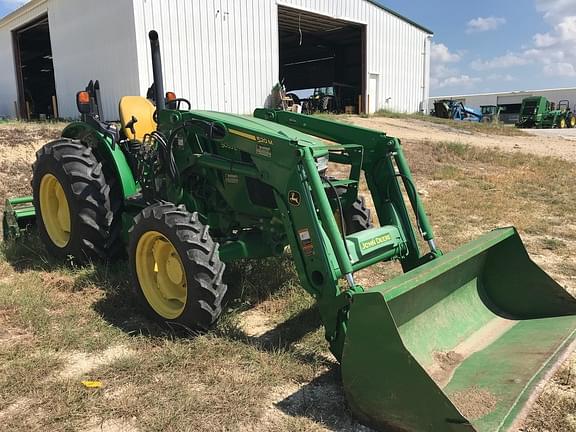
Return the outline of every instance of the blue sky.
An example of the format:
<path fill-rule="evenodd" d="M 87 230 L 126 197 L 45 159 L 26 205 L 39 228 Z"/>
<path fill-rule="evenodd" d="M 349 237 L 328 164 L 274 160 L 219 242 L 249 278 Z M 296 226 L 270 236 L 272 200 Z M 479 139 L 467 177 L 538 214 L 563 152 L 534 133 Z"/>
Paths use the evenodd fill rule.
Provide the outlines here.
<path fill-rule="evenodd" d="M 473 1 L 451 0 L 380 0 L 383 4 L 434 31 L 431 73 L 431 95 L 447 95 L 484 92 L 565 87 L 576 87 L 576 0 L 489 0 Z M 0 17 L 26 2 L 21 0 L 0 0 Z"/>
<path fill-rule="evenodd" d="M 431 73 L 431 95 L 451 95 L 468 93 L 565 87 L 576 87 L 576 0 L 484 0 L 480 1 L 432 0 L 383 0 L 382 3 L 434 31 Z"/>

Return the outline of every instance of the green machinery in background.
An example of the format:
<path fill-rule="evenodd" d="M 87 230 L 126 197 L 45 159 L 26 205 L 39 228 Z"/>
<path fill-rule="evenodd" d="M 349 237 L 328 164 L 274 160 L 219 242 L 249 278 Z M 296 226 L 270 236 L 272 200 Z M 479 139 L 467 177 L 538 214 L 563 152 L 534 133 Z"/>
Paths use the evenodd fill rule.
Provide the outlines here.
<path fill-rule="evenodd" d="M 569 101 L 565 100 L 560 101 L 557 106 L 546 98 L 542 96 L 525 97 L 522 102 L 519 120 L 515 125 L 519 128 L 536 128 L 540 129 L 551 128 L 572 128 L 576 127 L 576 118 L 570 107 Z"/>
<path fill-rule="evenodd" d="M 494 105 L 485 105 L 480 107 L 482 116 L 481 123 L 500 123 L 500 116 L 504 108 Z"/>
<path fill-rule="evenodd" d="M 33 167 L 33 197 L 8 200 L 4 221 L 5 236 L 16 237 L 33 221 L 48 251 L 61 259 L 71 255 L 79 259 L 107 258 L 126 248 L 134 292 L 151 317 L 190 328 L 208 329 L 220 315 L 226 287 L 222 280 L 225 263 L 239 259 L 278 256 L 289 246 L 303 288 L 316 298 L 330 350 L 341 363 L 344 392 L 356 417 L 379 430 L 418 431 L 499 431 L 514 428 L 524 417 L 541 380 L 548 376 L 574 345 L 576 322 L 576 300 L 531 261 L 514 227 L 497 229 L 454 251 L 444 254 L 435 245 L 433 230 L 419 197 L 399 140 L 384 133 L 284 111 L 257 109 L 252 118 L 221 113 L 189 110 L 189 102 L 163 91 L 158 35 L 151 31 L 155 106 L 146 98 L 125 96 L 120 103 L 121 128 L 101 120 L 99 85 L 91 85 L 77 96 L 83 120 L 66 126 L 60 139 L 43 146 Z M 354 273 L 392 259 L 401 262 L 405 275 L 370 287 L 360 286 Z M 358 191 L 363 172 L 379 221 L 375 227 Z M 329 164 L 340 165 L 347 175 L 331 178 Z"/>

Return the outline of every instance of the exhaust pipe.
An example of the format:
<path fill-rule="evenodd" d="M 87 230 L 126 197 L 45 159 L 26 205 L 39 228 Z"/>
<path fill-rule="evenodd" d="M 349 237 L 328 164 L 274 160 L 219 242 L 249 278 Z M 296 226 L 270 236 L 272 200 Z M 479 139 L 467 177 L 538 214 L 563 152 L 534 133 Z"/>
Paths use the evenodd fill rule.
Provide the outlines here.
<path fill-rule="evenodd" d="M 151 50 L 152 66 L 153 70 L 154 90 L 157 110 L 161 110 L 165 108 L 163 80 L 162 66 L 160 49 L 158 33 L 154 30 L 150 30 L 149 35 Z"/>

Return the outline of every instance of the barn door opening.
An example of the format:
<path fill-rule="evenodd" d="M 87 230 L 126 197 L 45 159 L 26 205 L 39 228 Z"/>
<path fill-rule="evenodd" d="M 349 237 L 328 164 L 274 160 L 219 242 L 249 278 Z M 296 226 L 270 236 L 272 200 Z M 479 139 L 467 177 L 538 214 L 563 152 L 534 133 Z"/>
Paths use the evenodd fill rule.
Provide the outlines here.
<path fill-rule="evenodd" d="M 280 82 L 284 82 L 287 92 L 295 96 L 299 102 L 313 112 L 364 112 L 366 105 L 366 26 L 361 24 L 284 6 L 278 6 Z"/>
<path fill-rule="evenodd" d="M 18 110 L 21 118 L 28 119 L 49 119 L 58 117 L 57 109 L 56 92 L 48 17 L 45 15 L 13 31 L 14 50 L 18 91 Z"/>

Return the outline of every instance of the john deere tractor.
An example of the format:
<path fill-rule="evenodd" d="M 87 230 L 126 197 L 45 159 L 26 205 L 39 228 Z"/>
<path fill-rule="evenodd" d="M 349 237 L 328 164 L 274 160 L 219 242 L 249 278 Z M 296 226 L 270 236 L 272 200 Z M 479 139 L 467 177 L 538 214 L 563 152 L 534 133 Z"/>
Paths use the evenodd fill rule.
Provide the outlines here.
<path fill-rule="evenodd" d="M 557 106 L 544 97 L 540 96 L 535 96 L 523 99 L 520 114 L 519 120 L 516 125 L 519 128 L 536 128 L 540 129 L 551 128 L 572 128 L 576 127 L 576 118 L 570 108 L 570 104 L 568 100 L 563 100 L 559 102 Z"/>
<path fill-rule="evenodd" d="M 150 35 L 154 76 L 153 101 L 139 96 L 123 96 L 119 106 L 120 126 L 102 121 L 99 85 L 92 84 L 76 98 L 83 120 L 66 126 L 61 138 L 42 147 L 33 168 L 33 196 L 8 200 L 4 219 L 5 237 L 17 237 L 34 222 L 47 249 L 57 257 L 75 256 L 78 260 L 109 258 L 126 249 L 133 289 L 146 311 L 155 319 L 205 331 L 220 317 L 226 287 L 222 280 L 225 264 L 241 258 L 258 258 L 282 255 L 289 246 L 303 288 L 317 300 L 328 346 L 341 364 L 342 383 L 351 409 L 361 421 L 379 430 L 444 432 L 514 430 L 524 418 L 540 384 L 575 346 L 576 300 L 531 261 L 514 227 L 497 229 L 446 255 L 439 250 L 399 140 L 381 132 L 290 112 L 257 108 L 252 118 L 221 113 L 191 110 L 189 101 L 164 93 L 158 36 L 153 30 Z M 400 262 L 404 275 L 369 287 L 360 285 L 354 273 L 392 259 Z M 372 218 L 358 192 L 363 173 L 377 216 Z M 332 166 L 340 165 L 348 175 L 333 177 Z"/>

